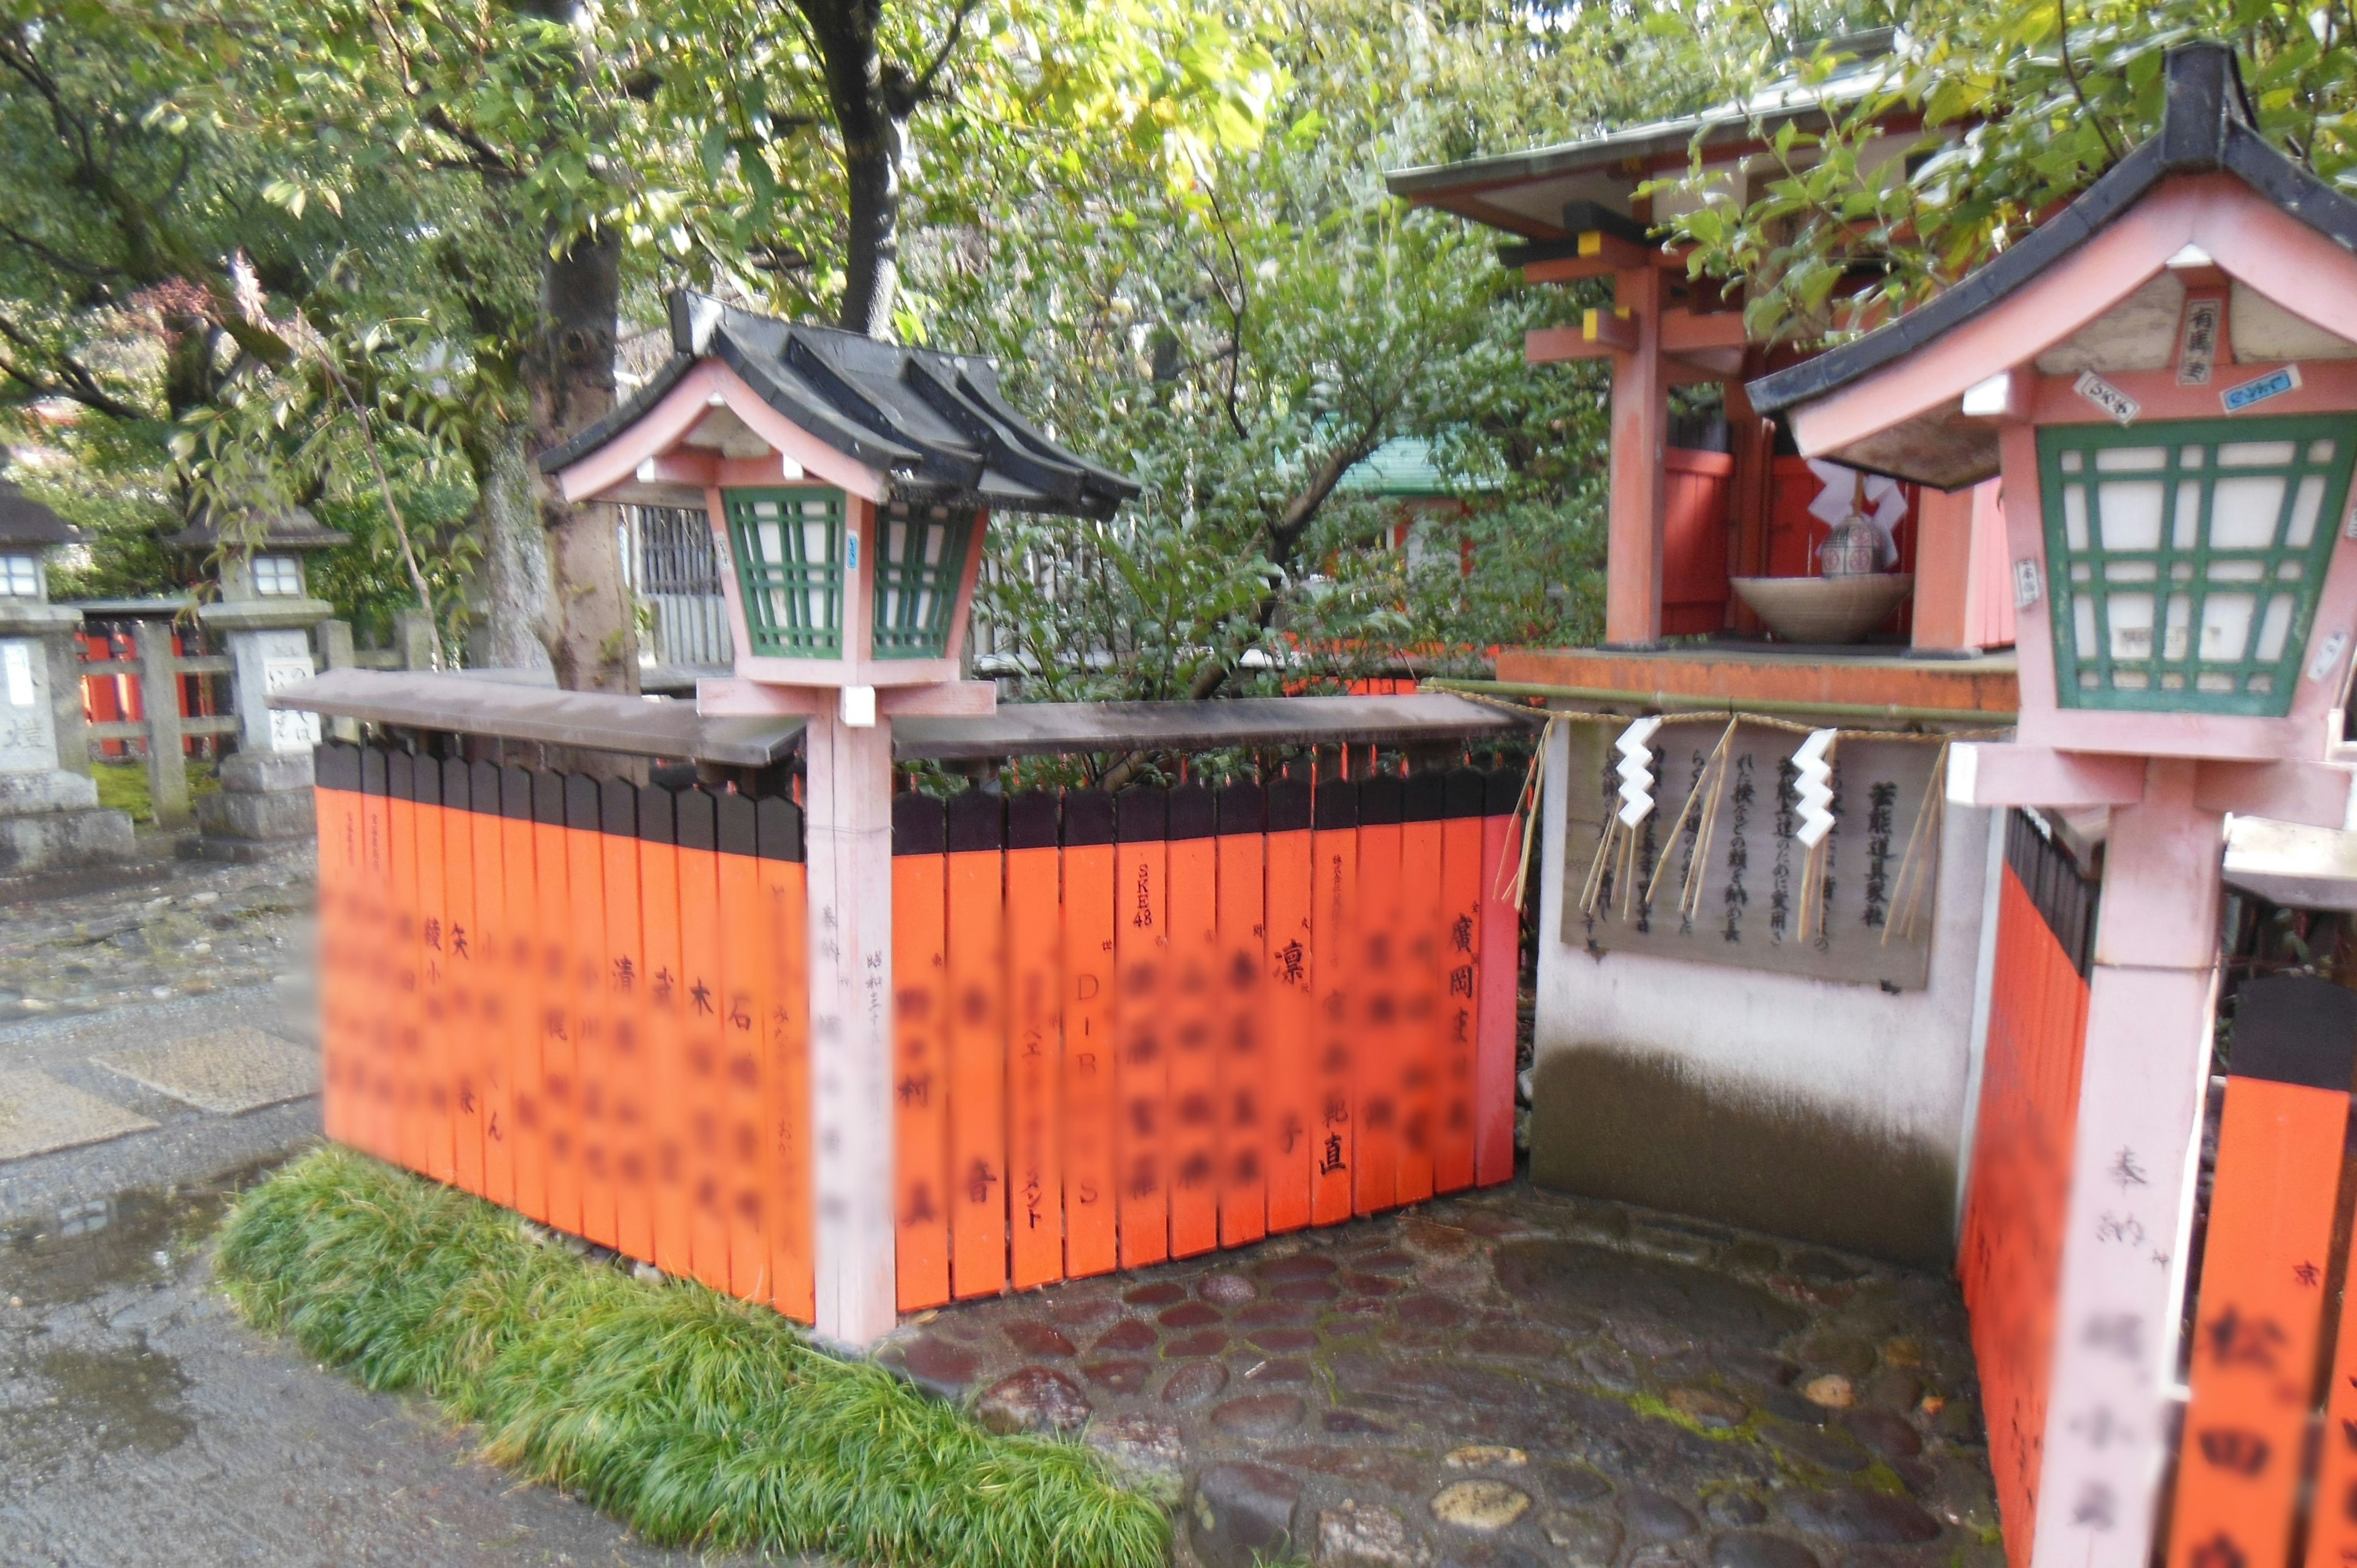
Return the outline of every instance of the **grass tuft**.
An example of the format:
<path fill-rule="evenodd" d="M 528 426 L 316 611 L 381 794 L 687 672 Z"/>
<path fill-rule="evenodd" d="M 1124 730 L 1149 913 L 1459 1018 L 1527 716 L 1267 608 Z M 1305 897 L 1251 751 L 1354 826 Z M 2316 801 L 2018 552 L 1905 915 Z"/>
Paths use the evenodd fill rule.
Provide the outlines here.
<path fill-rule="evenodd" d="M 484 1432 L 486 1455 L 534 1479 L 578 1493 L 656 1542 L 735 1551 L 819 1552 L 865 1563 L 971 1568 L 1142 1568 L 1168 1560 L 1169 1520 L 1151 1501 L 1117 1485 L 1098 1455 L 1074 1442 L 996 1434 L 878 1368 L 822 1352 L 777 1315 L 682 1280 L 651 1285 L 526 1239 L 513 1213 L 339 1147 L 308 1154 L 237 1199 L 221 1232 L 219 1270 L 240 1313 L 375 1390 L 418 1390 Z"/>

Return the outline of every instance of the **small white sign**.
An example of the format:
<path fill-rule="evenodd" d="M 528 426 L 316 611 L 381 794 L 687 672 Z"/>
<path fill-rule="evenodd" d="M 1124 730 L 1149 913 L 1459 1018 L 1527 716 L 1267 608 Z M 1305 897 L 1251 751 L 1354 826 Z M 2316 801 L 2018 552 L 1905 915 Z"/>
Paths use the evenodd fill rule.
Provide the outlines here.
<path fill-rule="evenodd" d="M 2043 595 L 2042 575 L 2039 562 L 2032 558 L 2022 558 L 2013 564 L 2014 591 L 2017 610 L 2026 609 L 2038 603 Z"/>
<path fill-rule="evenodd" d="M 38 699 L 31 667 L 29 644 L 13 640 L 0 645 L 0 667 L 5 667 L 5 683 L 8 705 L 15 707 L 32 707 Z"/>
<path fill-rule="evenodd" d="M 320 741 L 319 721 L 317 714 L 292 710 L 273 710 L 270 714 L 271 742 L 273 750 L 296 750 L 316 746 Z M 262 666 L 265 695 L 311 679 L 316 671 L 311 658 L 307 655 L 266 659 Z"/>
<path fill-rule="evenodd" d="M 2132 424 L 2141 413 L 2140 403 L 2092 371 L 2083 371 L 2073 383 L 2074 392 L 2124 426 Z"/>
<path fill-rule="evenodd" d="M 2269 373 L 2226 390 L 2222 395 L 2222 403 L 2225 413 L 2232 414 L 2298 389 L 2302 383 L 2298 367 L 2295 364 L 2287 364 Z"/>
<path fill-rule="evenodd" d="M 2307 671 L 2307 679 L 2312 682 L 2320 681 L 2335 667 L 2347 645 L 2347 632 L 2336 628 L 2317 651 Z"/>
<path fill-rule="evenodd" d="M 2222 302 L 2214 298 L 2189 300 L 2182 323 L 2177 380 L 2179 385 L 2204 386 L 2211 383 L 2214 369 Z"/>

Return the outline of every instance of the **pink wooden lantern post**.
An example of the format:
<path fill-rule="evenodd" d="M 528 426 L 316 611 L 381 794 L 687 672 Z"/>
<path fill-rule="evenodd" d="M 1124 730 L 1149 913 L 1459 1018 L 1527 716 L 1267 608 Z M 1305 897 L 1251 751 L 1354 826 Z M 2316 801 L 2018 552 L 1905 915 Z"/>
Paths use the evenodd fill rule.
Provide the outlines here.
<path fill-rule="evenodd" d="M 1137 487 L 1061 450 L 999 400 L 995 368 L 981 359 L 917 349 L 756 316 L 684 292 L 672 296 L 673 357 L 628 403 L 541 460 L 569 499 L 703 509 L 713 528 L 735 649 L 734 675 L 698 684 L 702 714 L 803 717 L 815 1222 L 815 1326 L 822 1338 L 864 1348 L 895 1325 L 892 1107 L 891 720 L 898 715 L 986 714 L 996 705 L 992 683 L 961 679 L 961 658 L 990 509 L 1107 518 Z"/>
<path fill-rule="evenodd" d="M 1802 452 L 1954 489 L 2000 472 L 2018 629 L 2021 715 L 2013 743 L 1954 748 L 1950 798 L 1970 805 L 2110 809 L 2031 1562 L 2076 1568 L 2143 1568 L 2151 1552 L 2191 1203 L 2190 1186 L 2212 1040 L 2223 816 L 2230 811 L 2339 828 L 2352 820 L 2342 707 L 2357 609 L 2357 545 L 2348 522 L 2357 410 L 2357 206 L 2287 162 L 2244 120 L 2231 51 L 2201 44 L 2170 54 L 2164 127 L 2064 212 L 1942 298 L 1861 340 L 1751 385 L 1755 405 L 1786 414 Z"/>

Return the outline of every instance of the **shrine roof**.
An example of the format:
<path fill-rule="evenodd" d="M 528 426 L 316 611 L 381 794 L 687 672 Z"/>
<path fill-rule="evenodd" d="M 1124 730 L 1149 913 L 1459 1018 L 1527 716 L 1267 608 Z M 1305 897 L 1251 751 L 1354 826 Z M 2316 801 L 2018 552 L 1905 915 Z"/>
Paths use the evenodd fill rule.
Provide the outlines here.
<path fill-rule="evenodd" d="M 82 537 L 77 529 L 44 504 L 25 494 L 13 481 L 0 477 L 0 545 L 48 546 L 76 542 Z"/>
<path fill-rule="evenodd" d="M 1862 338 L 1747 384 L 1750 404 L 1761 413 L 1780 413 L 1850 386 L 1987 313 L 2058 265 L 2132 209 L 2170 177 L 2225 173 L 2235 177 L 2265 200 L 2348 252 L 2357 252 L 2357 202 L 2297 165 L 2256 131 L 2232 48 L 2222 43 L 2202 42 L 2179 47 L 2169 54 L 2166 105 L 2161 128 L 2075 199 L 2000 255 L 1936 298 Z"/>
<path fill-rule="evenodd" d="M 739 309 L 705 295 L 681 290 L 670 296 L 673 354 L 630 398 L 565 443 L 540 455 L 541 469 L 554 474 L 608 446 L 659 404 L 696 364 L 714 360 L 726 366 L 777 413 L 817 441 L 884 477 L 891 499 L 913 502 L 979 505 L 995 510 L 1106 518 L 1139 490 L 1137 483 L 1068 451 L 1017 413 L 1001 396 L 996 367 L 988 358 L 903 346 L 834 328 L 797 323 Z"/>
<path fill-rule="evenodd" d="M 296 506 L 264 514 L 231 530 L 232 542 L 255 548 L 320 549 L 338 547 L 350 542 L 350 534 L 324 526 L 306 507 Z M 161 541 L 169 549 L 209 552 L 222 542 L 223 531 L 210 507 L 199 509 L 190 524 Z"/>

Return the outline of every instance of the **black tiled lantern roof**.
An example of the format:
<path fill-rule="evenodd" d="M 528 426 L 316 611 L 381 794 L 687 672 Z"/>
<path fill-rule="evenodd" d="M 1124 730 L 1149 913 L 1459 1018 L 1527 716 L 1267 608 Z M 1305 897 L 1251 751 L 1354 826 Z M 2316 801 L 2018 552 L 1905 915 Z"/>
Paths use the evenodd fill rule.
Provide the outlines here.
<path fill-rule="evenodd" d="M 235 531 L 239 542 L 258 549 L 328 549 L 349 542 L 350 535 L 322 525 L 307 509 L 296 506 L 261 517 L 259 528 L 242 527 Z M 189 525 L 162 541 L 168 549 L 210 552 L 221 542 L 221 530 L 210 509 L 202 509 Z"/>
<path fill-rule="evenodd" d="M 552 474 L 598 449 L 656 405 L 698 361 L 715 358 L 728 366 L 776 412 L 819 441 L 886 476 L 895 499 L 977 505 L 996 510 L 1105 518 L 1138 492 L 1138 484 L 1065 450 L 1017 414 L 1000 396 L 996 366 L 985 358 L 902 346 L 834 328 L 793 323 L 738 309 L 707 296 L 680 290 L 670 296 L 673 356 L 631 397 L 565 443 L 541 455 L 540 467 Z"/>
<path fill-rule="evenodd" d="M 1791 368 L 1747 383 L 1746 395 L 1759 413 L 1773 413 L 1840 390 L 1976 317 L 2045 273 L 2124 214 L 2169 175 L 2233 174 L 2263 198 L 2345 249 L 2357 252 L 2357 202 L 2315 177 L 2267 142 L 2254 126 L 2233 49 L 2226 44 L 2206 41 L 2174 48 L 2168 55 L 2165 108 L 2161 128 L 2068 205 L 2011 248 L 1939 296 L 1867 335 Z"/>
<path fill-rule="evenodd" d="M 13 481 L 0 477 L 0 546 L 46 547 L 78 542 L 81 537 L 78 530 L 45 505 L 26 495 Z"/>

